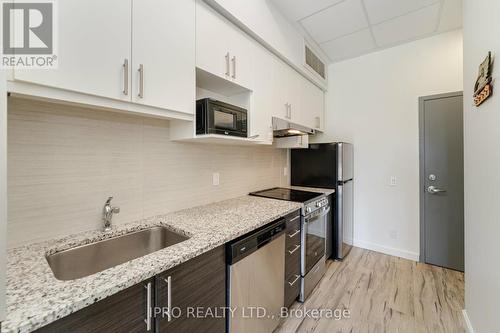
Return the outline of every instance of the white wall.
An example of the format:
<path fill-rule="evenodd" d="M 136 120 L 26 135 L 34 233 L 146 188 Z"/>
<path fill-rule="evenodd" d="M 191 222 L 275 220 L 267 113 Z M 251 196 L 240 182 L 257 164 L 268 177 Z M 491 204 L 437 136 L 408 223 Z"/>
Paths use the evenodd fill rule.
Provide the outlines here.
<path fill-rule="evenodd" d="M 326 96 L 327 111 L 326 116 L 327 132 L 318 141 L 346 141 L 355 143 L 355 241 L 358 246 L 417 260 L 419 255 L 419 179 L 418 98 L 422 96 L 462 90 L 462 31 L 455 31 L 334 64 L 329 67 L 329 87 Z M 389 186 L 391 176 L 397 176 L 397 187 Z"/>
<path fill-rule="evenodd" d="M 107 197 L 114 196 L 113 204 L 120 206 L 121 212 L 112 219 L 117 224 L 243 195 L 251 191 L 288 184 L 287 179 L 283 175 L 283 168 L 287 162 L 286 151 L 265 147 L 250 147 L 222 146 L 172 142 L 169 138 L 169 121 L 150 118 L 145 118 L 78 107 L 72 107 L 9 97 L 8 126 L 8 206 L 7 243 L 9 247 L 86 230 L 102 228 L 102 208 Z M 212 186 L 212 172 L 220 172 L 220 186 Z"/>
<path fill-rule="evenodd" d="M 494 333 L 500 330 L 500 267 L 499 262 L 500 208 L 500 91 L 496 90 L 493 97 L 478 108 L 472 105 L 473 88 L 478 72 L 478 66 L 484 60 L 488 51 L 497 56 L 497 62 L 493 77 L 498 88 L 500 44 L 500 2 L 496 0 L 465 0 L 464 5 L 464 76 L 465 88 L 464 92 L 465 132 L 465 222 L 466 248 L 465 253 L 466 311 L 476 333 Z"/>

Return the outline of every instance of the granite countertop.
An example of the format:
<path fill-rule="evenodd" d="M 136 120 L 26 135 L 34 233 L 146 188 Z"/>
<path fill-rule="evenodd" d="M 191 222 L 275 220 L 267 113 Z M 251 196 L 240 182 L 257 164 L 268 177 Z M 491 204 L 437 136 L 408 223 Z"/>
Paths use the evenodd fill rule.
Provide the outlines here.
<path fill-rule="evenodd" d="M 300 208 L 299 203 L 248 196 L 237 198 L 158 216 L 118 226 L 112 232 L 91 231 L 77 234 L 58 239 L 27 245 L 9 250 L 7 254 L 7 276 L 6 294 L 7 316 L 1 327 L 2 332 L 30 332 L 127 288 L 212 249 Z M 44 256 L 72 247 L 86 244 L 146 228 L 152 226 L 164 226 L 172 230 L 190 237 L 188 240 L 87 277 L 69 281 L 60 281 L 55 278 Z"/>

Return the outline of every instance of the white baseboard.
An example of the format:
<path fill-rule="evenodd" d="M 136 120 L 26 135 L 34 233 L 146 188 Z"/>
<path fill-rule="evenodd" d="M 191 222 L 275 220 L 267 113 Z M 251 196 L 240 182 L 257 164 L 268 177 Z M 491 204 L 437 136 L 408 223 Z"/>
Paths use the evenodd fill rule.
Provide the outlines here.
<path fill-rule="evenodd" d="M 462 312 L 464 319 L 465 322 L 467 327 L 467 332 L 470 333 L 474 333 L 474 330 L 470 321 L 467 313 L 465 309 L 463 309 Z"/>
<path fill-rule="evenodd" d="M 354 246 L 374 251 L 394 256 L 403 258 L 414 261 L 419 261 L 419 253 L 412 252 L 405 250 L 389 247 L 357 239 L 354 239 Z"/>

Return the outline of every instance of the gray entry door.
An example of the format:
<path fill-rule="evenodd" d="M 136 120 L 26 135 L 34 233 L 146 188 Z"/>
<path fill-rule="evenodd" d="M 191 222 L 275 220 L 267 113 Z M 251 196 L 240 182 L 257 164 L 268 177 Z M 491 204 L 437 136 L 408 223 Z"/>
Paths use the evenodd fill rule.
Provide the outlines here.
<path fill-rule="evenodd" d="M 464 270 L 464 179 L 463 156 L 463 97 L 461 92 L 420 98 L 420 179 L 421 193 L 420 197 L 421 243 L 421 261 L 431 264 L 462 271 Z"/>

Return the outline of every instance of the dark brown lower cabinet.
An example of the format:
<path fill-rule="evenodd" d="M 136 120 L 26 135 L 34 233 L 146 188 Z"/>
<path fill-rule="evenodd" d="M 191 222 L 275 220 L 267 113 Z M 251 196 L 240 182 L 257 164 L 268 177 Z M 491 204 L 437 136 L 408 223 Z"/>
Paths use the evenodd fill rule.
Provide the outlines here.
<path fill-rule="evenodd" d="M 285 264 L 285 272 L 284 293 L 285 297 L 284 304 L 286 307 L 290 307 L 295 302 L 299 295 L 300 291 L 300 267 L 301 245 L 301 230 L 300 211 L 296 211 L 286 216 L 287 225 L 286 228 Z"/>
<path fill-rule="evenodd" d="M 226 292 L 225 249 L 223 245 L 217 248 L 175 267 L 148 280 L 138 284 L 67 316 L 35 331 L 39 333 L 55 332 L 60 333 L 152 333 L 156 332 L 185 333 L 205 332 L 212 333 L 225 333 L 225 320 L 223 316 L 226 303 Z M 167 316 L 162 317 L 161 312 L 155 316 L 155 311 L 164 309 L 168 311 L 169 298 L 172 310 L 172 317 L 169 321 Z M 147 313 L 148 303 L 148 283 L 150 290 L 149 303 L 151 307 L 150 317 Z M 150 318 L 150 324 L 149 331 L 146 322 Z M 196 318 L 195 313 L 199 316 L 205 318 Z M 170 289 L 166 282 L 170 281 Z"/>
<path fill-rule="evenodd" d="M 222 246 L 180 265 L 156 277 L 156 304 L 158 308 L 168 310 L 170 304 L 170 318 L 164 313 L 156 316 L 157 332 L 165 333 L 169 332 L 210 333 L 225 333 L 224 307 L 226 306 L 226 279 L 225 250 Z"/>
<path fill-rule="evenodd" d="M 151 282 L 151 288 L 153 288 L 153 279 L 140 283 L 65 317 L 37 330 L 38 333 L 54 332 L 59 333 L 100 333 L 104 332 L 111 333 L 120 333 L 124 332 L 137 333 L 147 332 L 145 323 L 147 307 L 147 284 Z"/>

